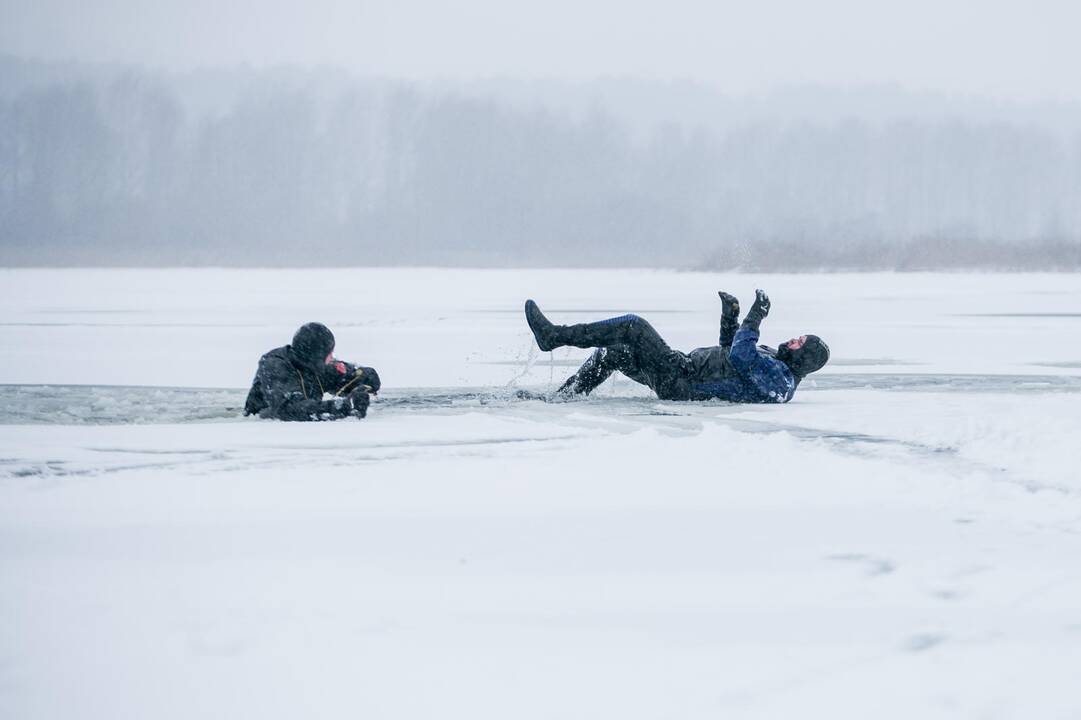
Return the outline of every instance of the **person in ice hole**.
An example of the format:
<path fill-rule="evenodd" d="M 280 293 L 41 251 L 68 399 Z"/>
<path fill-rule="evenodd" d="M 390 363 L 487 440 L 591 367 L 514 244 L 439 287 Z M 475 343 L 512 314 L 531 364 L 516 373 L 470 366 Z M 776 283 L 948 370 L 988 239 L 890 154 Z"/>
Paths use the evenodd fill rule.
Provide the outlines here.
<path fill-rule="evenodd" d="M 347 363 L 333 358 L 335 343 L 334 335 L 325 325 L 313 322 L 304 325 L 296 331 L 291 344 L 270 351 L 262 356 L 245 404 L 244 414 L 289 421 L 334 420 L 355 415 L 361 418 L 366 416 L 371 394 L 377 393 L 380 388 L 380 379 L 375 369 Z M 329 399 L 323 399 L 326 394 L 334 395 Z"/>
<path fill-rule="evenodd" d="M 546 318 L 532 299 L 525 302 L 526 320 L 541 350 L 547 351 L 564 346 L 597 349 L 558 391 L 565 395 L 588 394 L 617 370 L 633 380 L 649 387 L 663 400 L 699 400 L 718 399 L 742 403 L 782 403 L 790 401 L 802 378 L 824 366 L 829 358 L 829 347 L 817 335 L 804 335 L 781 344 L 777 349 L 757 345 L 760 323 L 769 313 L 770 301 L 765 291 L 757 290 L 754 304 L 740 325 L 738 299 L 722 291 L 718 293 L 722 302 L 719 345 L 697 349 L 687 353 L 671 349 L 647 321 L 633 314 L 578 325 L 555 325 Z"/>

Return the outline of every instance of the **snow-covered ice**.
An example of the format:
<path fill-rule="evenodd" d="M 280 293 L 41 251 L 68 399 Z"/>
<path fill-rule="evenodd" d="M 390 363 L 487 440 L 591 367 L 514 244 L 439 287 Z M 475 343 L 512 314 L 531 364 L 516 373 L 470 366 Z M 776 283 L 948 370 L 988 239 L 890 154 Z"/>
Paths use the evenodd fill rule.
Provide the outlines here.
<path fill-rule="evenodd" d="M 291 271 L 167 270 L 0 270 L 0 709 L 2 718 L 372 717 L 376 718 L 1077 717 L 1081 712 L 1074 676 L 1081 661 L 1081 475 L 1076 457 L 1081 428 L 1081 279 L 1076 275 L 727 275 L 636 271 L 483 271 L 414 269 Z M 783 407 L 663 402 L 618 377 L 587 399 L 558 403 L 539 399 L 571 372 L 586 350 L 538 354 L 521 317 L 521 300 L 533 296 L 557 322 L 639 312 L 682 350 L 716 342 L 719 288 L 751 301 L 754 287 L 766 287 L 774 302 L 762 339 L 773 344 L 806 331 L 821 334 L 833 348 L 833 363 Z M 323 320 L 337 333 L 339 356 L 378 367 L 386 388 L 365 421 L 293 425 L 238 417 L 258 357 L 308 320 Z"/>

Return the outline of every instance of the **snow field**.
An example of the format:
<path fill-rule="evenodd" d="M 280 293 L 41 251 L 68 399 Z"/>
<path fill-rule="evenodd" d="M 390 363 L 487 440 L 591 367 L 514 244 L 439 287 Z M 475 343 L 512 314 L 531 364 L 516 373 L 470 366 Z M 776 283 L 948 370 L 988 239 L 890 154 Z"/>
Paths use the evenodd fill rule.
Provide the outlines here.
<path fill-rule="evenodd" d="M 1081 540 L 1075 391 L 903 391 L 879 385 L 879 373 L 986 373 L 1040 377 L 1076 374 L 1081 352 L 1081 285 L 1075 276 L 727 276 L 635 272 L 357 271 L 7 271 L 0 320 L 0 381 L 243 388 L 260 352 L 285 341 L 299 322 L 322 318 L 338 333 L 340 356 L 376 365 L 389 388 L 366 421 L 297 425 L 239 419 L 140 425 L 0 424 L 0 717 L 490 717 L 495 718 L 1072 717 L 1081 712 L 1073 677 L 1081 659 Z M 425 407 L 396 403 L 395 387 L 494 387 L 512 382 L 538 390 L 560 381 L 583 351 L 531 354 L 519 304 L 530 293 L 558 320 L 593 319 L 569 310 L 639 310 L 678 348 L 709 344 L 716 335 L 716 288 L 731 289 L 748 301 L 756 284 L 769 290 L 774 302 L 764 341 L 817 331 L 833 348 L 832 376 L 867 375 L 867 387 L 806 386 L 788 406 L 664 403 L 617 378 L 586 400 L 565 404 L 513 399 Z M 365 279 L 371 295 L 342 294 Z M 33 293 L 47 279 L 56 293 Z"/>

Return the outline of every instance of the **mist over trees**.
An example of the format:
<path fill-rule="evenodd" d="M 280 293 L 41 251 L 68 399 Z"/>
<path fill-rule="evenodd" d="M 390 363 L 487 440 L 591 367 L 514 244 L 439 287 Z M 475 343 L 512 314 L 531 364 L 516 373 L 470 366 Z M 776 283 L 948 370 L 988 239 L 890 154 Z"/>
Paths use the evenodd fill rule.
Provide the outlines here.
<path fill-rule="evenodd" d="M 723 269 L 930 268 L 1081 268 L 1081 113 L 1074 107 L 1008 105 L 877 88 L 846 92 L 801 87 L 752 98 L 728 98 L 699 85 L 609 80 L 580 84 L 545 82 L 410 83 L 357 77 L 331 70 L 214 70 L 168 74 L 123 67 L 35 63 L 0 57 L 0 265 L 172 265 L 327 266 L 333 265 L 640 266 Z"/>

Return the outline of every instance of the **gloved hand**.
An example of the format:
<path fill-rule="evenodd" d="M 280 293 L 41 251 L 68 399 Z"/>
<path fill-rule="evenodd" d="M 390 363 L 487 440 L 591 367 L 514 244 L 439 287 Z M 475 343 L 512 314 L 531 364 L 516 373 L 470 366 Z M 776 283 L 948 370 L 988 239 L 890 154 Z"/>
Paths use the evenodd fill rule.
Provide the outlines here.
<path fill-rule="evenodd" d="M 354 391 L 348 396 L 353 409 L 354 414 L 361 418 L 365 418 L 370 401 L 370 397 L 366 389 L 361 388 Z"/>
<path fill-rule="evenodd" d="M 771 303 L 767 294 L 762 289 L 757 289 L 755 301 L 747 315 L 747 319 L 752 319 L 756 321 L 760 321 L 768 315 Z"/>
<path fill-rule="evenodd" d="M 722 302 L 722 317 L 738 318 L 740 311 L 739 301 L 735 296 L 723 291 L 718 291 L 718 295 Z"/>
<path fill-rule="evenodd" d="M 377 394 L 381 386 L 379 375 L 374 368 L 368 367 L 357 367 L 357 373 L 361 375 L 360 382 L 366 385 L 370 388 L 369 392 Z"/>

